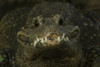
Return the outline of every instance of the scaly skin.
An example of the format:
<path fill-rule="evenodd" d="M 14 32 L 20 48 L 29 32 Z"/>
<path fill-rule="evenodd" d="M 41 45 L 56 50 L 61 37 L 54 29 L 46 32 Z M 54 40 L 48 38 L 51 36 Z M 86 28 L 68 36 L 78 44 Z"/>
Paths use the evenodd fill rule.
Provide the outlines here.
<path fill-rule="evenodd" d="M 47 2 L 47 3 L 38 4 L 30 10 L 30 9 L 26 12 L 27 11 L 23 11 L 23 9 L 27 9 L 29 8 L 18 9 L 18 11 L 12 11 L 15 13 L 13 14 L 12 12 L 7 15 L 1 22 L 0 31 L 1 35 L 0 33 L 1 40 L 4 39 L 1 42 L 0 46 L 4 48 L 5 49 L 11 49 L 15 51 L 15 58 L 16 60 L 14 61 L 17 67 L 92 67 L 96 56 L 94 55 L 99 55 L 100 51 L 99 53 L 100 48 L 98 47 L 100 44 L 99 40 L 100 38 L 99 33 L 100 35 L 100 33 L 96 28 L 93 20 L 92 20 L 81 13 L 77 10 L 71 5 L 64 3 L 58 3 L 60 2 L 55 3 L 51 3 Z M 10 19 L 12 19 L 14 16 L 15 18 L 14 20 L 9 20 Z M 8 38 L 9 40 L 6 40 L 7 38 L 5 37 L 9 36 Z M 10 24 L 6 27 L 4 27 L 8 24 L 6 23 Z M 13 24 L 16 24 L 17 22 L 17 25 L 13 26 Z M 11 65 L 14 62 L 10 62 Z M 12 17 L 10 17 L 8 16 L 13 15 Z M 9 38 L 14 39 L 12 40 L 9 39 Z M 8 23 L 8 20 L 10 21 Z M 2 32 L 5 31 L 4 33 Z M 15 12 L 19 12 L 17 13 Z M 18 14 L 18 18 L 17 16 Z M 20 29 L 21 27 L 21 31 Z M 17 42 L 18 40 L 18 44 Z M 19 13 L 20 12 L 20 15 Z M 10 25 L 12 26 L 9 26 Z M 12 32 L 13 31 L 15 32 Z M 6 47 L 7 46 L 9 47 Z"/>
<path fill-rule="evenodd" d="M 25 23 L 24 23 L 26 20 L 28 13 L 30 10 L 30 8 L 20 8 L 15 10 L 14 10 L 5 15 L 0 22 L 0 55 L 2 55 L 4 59 L 3 63 L 0 65 L 0 66 L 5 67 L 11 67 L 13 63 L 12 62 L 12 58 L 11 57 L 16 55 L 15 54 L 18 44 L 17 41 L 17 36 L 16 38 L 17 32 L 21 29 L 22 25 L 23 27 Z M 13 54 L 10 56 L 9 55 L 9 54 Z"/>

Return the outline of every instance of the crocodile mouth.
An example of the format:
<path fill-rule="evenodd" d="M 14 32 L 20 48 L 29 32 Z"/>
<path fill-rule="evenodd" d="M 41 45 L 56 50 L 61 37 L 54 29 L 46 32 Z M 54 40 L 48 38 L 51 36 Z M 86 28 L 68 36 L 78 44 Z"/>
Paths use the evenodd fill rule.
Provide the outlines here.
<path fill-rule="evenodd" d="M 36 46 L 38 45 L 38 43 L 42 44 L 42 46 L 46 47 L 46 46 L 50 47 L 48 46 L 53 46 L 58 45 L 63 41 L 67 42 L 71 40 L 68 39 L 70 38 L 66 36 L 64 32 L 61 36 L 59 33 L 49 33 L 44 36 L 42 37 L 36 37 L 33 43 L 30 44 Z"/>
<path fill-rule="evenodd" d="M 70 48 L 65 48 L 68 46 L 64 46 L 62 45 L 66 45 L 64 44 L 70 41 L 68 36 L 64 35 L 66 34 L 64 32 L 61 36 L 59 33 L 49 33 L 41 37 L 36 37 L 34 41 L 31 45 L 34 45 L 35 47 L 39 47 L 37 46 L 42 47 L 40 46 L 45 47 L 40 50 L 37 50 L 40 52 L 36 55 L 38 55 L 38 57 L 42 57 L 42 59 L 47 58 L 45 59 L 49 59 L 56 58 L 54 59 L 59 58 L 65 57 L 67 53 L 66 53 L 65 55 L 65 51 L 68 52 L 68 49 Z M 59 48 L 60 48 L 60 49 L 59 50 Z M 36 58 L 36 57 L 35 56 L 35 58 Z"/>

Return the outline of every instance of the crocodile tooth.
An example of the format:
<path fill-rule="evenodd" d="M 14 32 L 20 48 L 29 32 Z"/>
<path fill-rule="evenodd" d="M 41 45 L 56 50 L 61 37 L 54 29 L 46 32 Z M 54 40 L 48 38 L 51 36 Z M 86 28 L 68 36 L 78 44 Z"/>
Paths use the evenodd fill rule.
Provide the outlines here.
<path fill-rule="evenodd" d="M 40 38 L 36 37 L 37 41 L 39 41 L 39 39 Z"/>
<path fill-rule="evenodd" d="M 43 38 L 41 38 L 41 42 L 43 45 L 44 41 Z"/>
<path fill-rule="evenodd" d="M 59 43 L 61 41 L 60 37 L 58 37 L 57 40 Z"/>
<path fill-rule="evenodd" d="M 45 37 L 45 42 L 47 42 L 47 37 Z"/>
<path fill-rule="evenodd" d="M 68 37 L 65 38 L 66 41 L 70 41 Z"/>
<path fill-rule="evenodd" d="M 64 39 L 65 35 L 65 33 L 63 33 L 62 39 Z"/>
<path fill-rule="evenodd" d="M 35 47 L 37 43 L 38 43 L 35 39 L 34 44 Z"/>
<path fill-rule="evenodd" d="M 42 42 L 44 43 L 44 38 L 42 38 Z"/>

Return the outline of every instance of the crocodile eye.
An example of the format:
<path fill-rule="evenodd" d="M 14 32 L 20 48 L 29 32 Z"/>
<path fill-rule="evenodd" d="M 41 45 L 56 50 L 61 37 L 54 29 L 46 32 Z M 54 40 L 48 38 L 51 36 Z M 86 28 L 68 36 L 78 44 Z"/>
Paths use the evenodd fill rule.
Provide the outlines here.
<path fill-rule="evenodd" d="M 34 24 L 37 28 L 39 25 L 39 21 L 37 20 L 36 19 Z"/>
<path fill-rule="evenodd" d="M 63 23 L 63 20 L 61 18 L 58 23 L 60 25 L 64 24 Z"/>

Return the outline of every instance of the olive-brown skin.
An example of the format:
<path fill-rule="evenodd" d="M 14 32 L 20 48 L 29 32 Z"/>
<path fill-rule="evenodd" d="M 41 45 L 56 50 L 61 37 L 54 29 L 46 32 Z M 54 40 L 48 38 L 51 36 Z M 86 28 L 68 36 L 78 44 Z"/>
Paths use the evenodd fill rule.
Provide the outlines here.
<path fill-rule="evenodd" d="M 88 51 L 92 53 L 88 53 L 84 51 L 92 48 L 100 48 L 100 43 L 99 41 L 100 37 L 99 33 L 100 33 L 95 27 L 95 25 L 93 21 L 89 18 L 85 16 L 73 7 L 73 6 L 66 3 L 58 3 L 60 2 L 55 3 L 51 3 L 47 2 L 47 3 L 38 4 L 32 8 L 26 11 L 23 10 L 28 8 L 19 9 L 11 12 L 2 19 L 0 26 L 0 38 L 1 36 L 0 40 L 3 40 L 0 44 L 1 47 L 14 50 L 15 48 L 15 54 L 16 62 L 15 62 L 18 67 L 85 67 L 83 66 L 89 67 L 89 63 L 94 63 L 89 61 L 91 60 L 86 58 L 89 56 L 85 54 L 89 54 L 92 56 L 98 55 L 96 54 L 91 55 L 94 52 Z M 55 46 L 58 44 L 56 44 L 51 47 L 44 47 L 44 44 L 39 44 L 41 43 L 36 44 L 36 46 L 32 45 L 36 39 L 36 37 L 41 37 L 46 36 L 47 33 L 56 33 L 60 34 L 60 37 L 64 32 L 66 36 L 68 36 L 70 41 L 68 42 L 64 41 L 63 43 L 59 43 L 60 46 Z M 8 24 L 10 24 L 6 27 L 4 27 Z M 8 16 L 13 15 L 10 17 Z M 42 46 L 37 46 L 40 45 Z M 18 18 L 17 16 L 18 14 Z M 88 59 L 88 63 L 87 61 Z M 18 12 L 20 13 L 17 13 Z M 9 26 L 10 25 L 12 26 Z M 12 32 L 13 31 L 15 32 Z M 23 37 L 20 37 L 21 36 Z"/>

